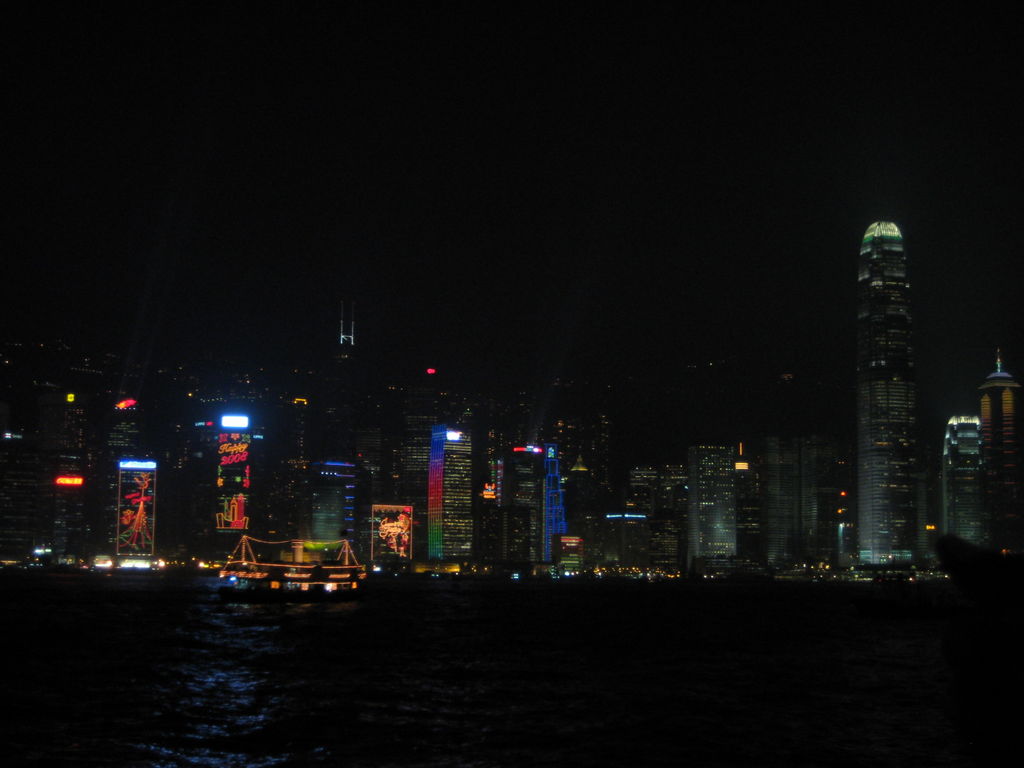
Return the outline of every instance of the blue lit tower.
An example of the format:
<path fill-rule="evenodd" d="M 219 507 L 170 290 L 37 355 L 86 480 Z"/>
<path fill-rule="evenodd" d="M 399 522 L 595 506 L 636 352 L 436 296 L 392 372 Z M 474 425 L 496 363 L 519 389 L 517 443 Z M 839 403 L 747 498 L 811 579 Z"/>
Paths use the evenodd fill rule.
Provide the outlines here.
<path fill-rule="evenodd" d="M 552 559 L 552 541 L 554 536 L 566 534 L 567 528 L 560 473 L 557 444 L 549 443 L 544 446 L 545 451 L 544 512 L 543 545 L 543 561 L 549 563 Z"/>
<path fill-rule="evenodd" d="M 915 537 L 915 506 L 911 474 L 915 447 L 915 408 L 916 394 L 911 343 L 910 291 L 902 234 L 892 222 L 877 222 L 869 226 L 863 238 L 858 262 L 857 327 L 857 438 L 859 551 L 861 563 L 884 564 L 911 559 Z"/>

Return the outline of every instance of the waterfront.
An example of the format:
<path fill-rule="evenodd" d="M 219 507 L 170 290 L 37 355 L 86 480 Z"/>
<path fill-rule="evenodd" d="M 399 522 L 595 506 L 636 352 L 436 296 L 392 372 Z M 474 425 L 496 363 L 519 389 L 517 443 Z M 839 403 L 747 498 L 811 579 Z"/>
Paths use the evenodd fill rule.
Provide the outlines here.
<path fill-rule="evenodd" d="M 267 766 L 316 764 L 352 766 L 691 765 L 846 766 L 956 766 L 970 764 L 949 717 L 949 675 L 941 654 L 943 619 L 863 619 L 849 603 L 857 584 L 700 584 L 377 581 L 361 602 L 309 605 L 225 605 L 215 600 L 215 581 L 198 578 L 111 575 L 105 578 L 51 575 L 4 579 L 3 596 L 15 649 L 6 656 L 5 682 L 18 707 L 3 725 L 8 760 L 23 765 Z"/>

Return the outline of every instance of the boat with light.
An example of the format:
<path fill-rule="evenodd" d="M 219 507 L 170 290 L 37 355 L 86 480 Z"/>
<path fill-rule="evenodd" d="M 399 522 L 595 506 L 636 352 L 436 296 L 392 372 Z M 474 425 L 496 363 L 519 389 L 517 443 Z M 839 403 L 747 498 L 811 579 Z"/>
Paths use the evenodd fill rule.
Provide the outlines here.
<path fill-rule="evenodd" d="M 316 602 L 351 599 L 362 593 L 367 569 L 357 561 L 348 540 L 327 542 L 303 540 L 265 541 L 243 535 L 220 572 L 219 595 L 223 600 L 235 602 Z"/>

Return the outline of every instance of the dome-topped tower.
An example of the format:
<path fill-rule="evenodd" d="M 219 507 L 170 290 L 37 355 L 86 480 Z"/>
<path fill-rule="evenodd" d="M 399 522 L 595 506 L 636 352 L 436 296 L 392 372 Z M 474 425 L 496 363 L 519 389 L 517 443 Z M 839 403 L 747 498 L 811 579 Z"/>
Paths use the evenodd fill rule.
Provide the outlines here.
<path fill-rule="evenodd" d="M 1021 465 L 1019 407 L 1021 385 L 1003 367 L 1001 351 L 996 352 L 996 368 L 980 386 L 981 436 L 986 505 L 993 526 L 993 542 L 998 548 L 1024 552 L 1024 479 Z"/>

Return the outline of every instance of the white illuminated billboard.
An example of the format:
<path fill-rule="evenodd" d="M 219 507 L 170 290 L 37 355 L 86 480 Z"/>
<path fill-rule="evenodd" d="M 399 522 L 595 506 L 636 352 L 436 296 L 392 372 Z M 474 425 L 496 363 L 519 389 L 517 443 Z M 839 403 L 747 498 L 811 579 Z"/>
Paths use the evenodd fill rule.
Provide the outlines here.
<path fill-rule="evenodd" d="M 244 415 L 223 415 L 221 418 L 221 428 L 235 428 L 246 429 L 249 425 L 249 417 Z"/>

